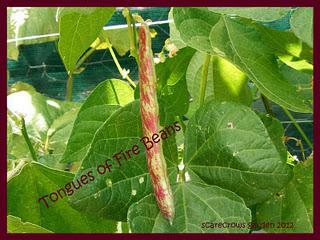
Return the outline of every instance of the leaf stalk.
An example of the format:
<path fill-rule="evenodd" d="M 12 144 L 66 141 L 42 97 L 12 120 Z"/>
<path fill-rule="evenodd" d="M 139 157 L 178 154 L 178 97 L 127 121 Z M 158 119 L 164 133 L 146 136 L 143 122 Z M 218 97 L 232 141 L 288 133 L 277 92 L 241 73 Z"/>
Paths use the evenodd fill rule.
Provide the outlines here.
<path fill-rule="evenodd" d="M 73 76 L 72 74 L 68 76 L 66 90 L 66 95 L 65 100 L 68 101 L 72 101 L 73 84 Z"/>
<path fill-rule="evenodd" d="M 114 52 L 111 44 L 108 44 L 108 48 L 110 52 L 114 62 L 116 65 L 119 72 L 123 78 L 125 78 L 134 89 L 136 88 L 136 84 L 133 81 L 129 76 L 127 72 L 122 68 Z"/>
<path fill-rule="evenodd" d="M 66 101 L 72 101 L 73 82 L 73 71 L 71 74 L 70 72 L 67 80 L 66 93 L 66 98 L 65 96 Z M 75 67 L 76 71 L 83 63 L 96 49 L 97 48 L 91 48 L 86 52 L 84 53 L 77 63 Z"/>

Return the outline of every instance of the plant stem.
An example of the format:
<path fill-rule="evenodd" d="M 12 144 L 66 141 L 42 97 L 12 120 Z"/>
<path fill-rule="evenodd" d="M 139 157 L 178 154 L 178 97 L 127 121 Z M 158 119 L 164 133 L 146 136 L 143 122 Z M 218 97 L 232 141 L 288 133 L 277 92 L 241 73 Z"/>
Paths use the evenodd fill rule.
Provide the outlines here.
<path fill-rule="evenodd" d="M 137 45 L 136 30 L 135 25 L 135 21 L 132 16 L 130 10 L 127 8 L 125 8 L 124 13 L 127 23 L 128 27 L 128 31 L 130 43 L 130 55 L 134 57 L 138 63 Z"/>
<path fill-rule="evenodd" d="M 24 118 L 22 117 L 21 118 L 21 122 L 22 124 L 21 129 L 22 135 L 23 135 L 25 140 L 27 144 L 33 160 L 36 161 L 37 161 L 37 156 L 35 151 L 33 147 L 28 134 L 26 129 L 25 122 Z"/>
<path fill-rule="evenodd" d="M 96 49 L 97 48 L 91 48 L 86 52 L 84 53 L 77 63 L 75 69 L 77 70 L 83 63 Z"/>
<path fill-rule="evenodd" d="M 312 149 L 313 149 L 313 146 L 311 142 L 305 133 L 300 126 L 296 121 L 290 112 L 285 108 L 283 108 L 284 111 L 289 118 L 292 122 L 301 135 L 302 137 L 306 142 L 308 146 Z"/>
<path fill-rule="evenodd" d="M 138 62 L 136 63 L 139 63 L 138 52 L 137 34 L 137 29 L 135 25 L 135 23 L 136 23 L 131 14 L 130 13 L 130 18 L 132 22 L 132 26 L 133 38 L 132 36 L 133 40 L 134 52 L 136 61 Z"/>
<path fill-rule="evenodd" d="M 66 95 L 65 100 L 68 101 L 72 101 L 72 97 L 73 85 L 73 76 L 71 73 L 68 77 L 67 82 L 66 91 Z"/>
<path fill-rule="evenodd" d="M 45 153 L 47 153 L 49 145 L 49 137 L 47 134 L 46 138 L 44 148 Z"/>
<path fill-rule="evenodd" d="M 136 84 L 132 81 L 128 74 L 124 74 L 124 71 L 119 63 L 117 58 L 115 54 L 111 45 L 112 44 L 108 44 L 108 48 L 115 63 L 119 72 L 122 76 L 124 78 L 130 83 L 128 84 L 131 84 L 134 89 L 136 88 Z"/>
<path fill-rule="evenodd" d="M 179 170 L 178 173 L 178 182 L 186 182 L 185 175 L 185 170 Z"/>
<path fill-rule="evenodd" d="M 72 101 L 72 97 L 73 83 L 73 71 L 71 74 L 70 72 L 67 80 L 66 93 L 66 98 L 65 96 L 66 101 Z M 77 63 L 75 67 L 75 70 L 77 70 L 83 63 L 96 49 L 97 48 L 91 48 L 86 52 L 82 56 Z"/>
<path fill-rule="evenodd" d="M 204 102 L 206 90 L 207 81 L 208 71 L 210 61 L 211 57 L 209 54 L 206 54 L 203 66 L 202 67 L 202 75 L 200 85 L 200 91 L 199 98 L 200 106 L 202 106 Z"/>
<path fill-rule="evenodd" d="M 262 94 L 261 93 L 261 98 L 264 105 L 266 111 L 270 116 L 274 116 L 272 109 L 271 103 L 270 102 L 268 98 Z"/>

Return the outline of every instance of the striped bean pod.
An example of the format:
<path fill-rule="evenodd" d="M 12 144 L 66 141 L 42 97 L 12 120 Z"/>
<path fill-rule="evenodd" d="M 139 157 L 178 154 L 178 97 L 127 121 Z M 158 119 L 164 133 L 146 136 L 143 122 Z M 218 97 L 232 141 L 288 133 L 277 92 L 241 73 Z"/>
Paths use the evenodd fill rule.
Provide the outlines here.
<path fill-rule="evenodd" d="M 159 115 L 159 109 L 156 88 L 156 81 L 157 81 L 153 59 L 153 54 L 151 46 L 151 38 L 148 25 L 142 24 L 139 31 L 139 76 L 140 98 L 140 107 L 144 136 L 151 136 L 160 130 Z M 174 202 L 169 180 L 167 174 L 166 162 L 163 153 L 161 141 L 154 144 L 154 146 L 146 152 L 148 168 L 158 206 L 163 216 L 169 220 L 171 224 L 174 216 Z"/>

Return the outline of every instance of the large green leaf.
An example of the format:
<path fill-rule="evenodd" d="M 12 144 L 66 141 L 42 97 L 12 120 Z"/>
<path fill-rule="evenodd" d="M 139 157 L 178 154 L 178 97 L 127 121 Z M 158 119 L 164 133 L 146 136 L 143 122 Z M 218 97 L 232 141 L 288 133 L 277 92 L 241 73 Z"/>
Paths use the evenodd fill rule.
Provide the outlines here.
<path fill-rule="evenodd" d="M 134 99 L 133 94 L 133 90 L 124 81 L 113 79 L 111 80 L 107 80 L 99 84 L 93 91 L 82 106 L 75 121 L 75 123 L 69 140 L 65 151 L 61 160 L 61 162 L 67 162 L 82 161 L 85 157 L 96 132 L 102 125 L 105 120 L 116 110 L 120 108 L 120 105 L 124 105 L 130 102 Z"/>
<path fill-rule="evenodd" d="M 133 233 L 215 233 L 245 233 L 249 231 L 245 226 L 251 219 L 250 209 L 246 207 L 243 200 L 238 196 L 230 191 L 224 190 L 216 186 L 211 186 L 200 184 L 183 182 L 174 186 L 175 212 L 175 217 L 172 224 L 160 214 L 159 210 L 153 195 L 149 195 L 130 207 L 128 213 L 128 220 L 130 228 Z M 215 223 L 219 224 L 236 222 L 239 227 L 232 226 L 218 227 L 209 226 Z"/>
<path fill-rule="evenodd" d="M 262 35 L 255 27 L 240 19 L 235 19 L 209 11 L 205 8 L 174 8 L 173 12 L 175 24 L 184 42 L 190 46 L 201 51 L 207 52 L 221 56 L 234 64 L 252 80 L 263 94 L 276 103 L 293 111 L 302 112 L 312 112 L 312 109 L 305 104 L 304 99 L 296 90 L 293 86 L 289 84 L 279 72 L 276 60 L 271 50 L 261 41 Z"/>
<path fill-rule="evenodd" d="M 212 98 L 219 101 L 230 101 L 239 102 L 246 105 L 250 106 L 252 102 L 252 95 L 250 89 L 248 85 L 248 80 L 245 74 L 235 67 L 234 65 L 220 57 L 216 56 L 212 60 L 213 82 L 213 94 Z"/>
<path fill-rule="evenodd" d="M 241 17 L 248 18 L 259 21 L 268 22 L 276 20 L 283 17 L 284 16 L 290 12 L 291 8 L 289 7 L 209 7 L 208 9 L 213 12 L 224 14 L 232 15 L 236 15 Z"/>
<path fill-rule="evenodd" d="M 19 53 L 18 46 L 24 44 L 33 44 L 56 40 L 59 36 L 50 36 L 50 34 L 58 33 L 58 24 L 56 20 L 57 7 L 8 7 L 7 10 L 7 40 L 16 39 L 8 43 L 7 50 L 7 57 L 17 61 Z M 47 35 L 47 37 L 35 38 L 31 38 L 39 35 Z M 17 40 L 17 39 L 26 37 L 32 37 L 28 40 Z"/>
<path fill-rule="evenodd" d="M 205 100 L 212 99 L 223 101 L 233 101 L 242 103 L 246 105 L 250 105 L 252 101 L 252 95 L 249 88 L 247 84 L 247 79 L 246 75 L 229 62 L 218 56 L 213 56 L 208 69 L 206 92 L 205 96 Z M 190 62 L 187 70 L 186 77 L 187 81 L 188 89 L 192 98 L 188 112 L 188 116 L 191 117 L 194 113 L 200 106 L 199 98 L 200 94 L 200 83 L 201 81 L 203 64 L 206 56 L 206 54 L 202 52 L 196 52 Z"/>
<path fill-rule="evenodd" d="M 104 120 L 103 124 L 95 134 L 90 146 L 88 153 L 83 160 L 77 175 L 78 176 L 87 171 L 91 170 L 96 173 L 96 183 L 86 186 L 72 196 L 72 203 L 79 209 L 88 213 L 95 212 L 99 215 L 109 219 L 122 220 L 126 219 L 127 210 L 131 204 L 141 199 L 152 191 L 146 162 L 145 149 L 140 139 L 143 135 L 140 114 L 139 101 L 134 101 L 125 106 L 118 109 L 109 117 Z M 164 141 L 164 152 L 168 167 L 169 174 L 173 179 L 175 176 L 176 168 L 174 164 L 177 160 L 177 152 L 174 137 L 170 136 Z M 132 148 L 136 143 L 139 147 L 140 152 L 136 155 L 131 154 L 131 159 L 125 160 L 124 157 L 120 160 L 121 166 L 112 156 L 122 150 L 124 151 Z M 112 164 L 111 171 L 104 174 L 98 174 L 96 169 L 98 165 L 105 164 L 106 159 L 111 159 L 108 164 Z"/>
<path fill-rule="evenodd" d="M 258 223 L 270 222 L 278 226 L 278 223 L 283 223 L 282 227 L 278 228 L 277 227 L 265 228 L 263 229 L 268 232 L 297 233 L 313 232 L 313 160 L 310 160 L 300 163 L 294 167 L 294 179 L 285 188 L 268 200 L 257 207 L 257 217 Z"/>
<path fill-rule="evenodd" d="M 87 8 L 79 7 L 64 7 L 59 12 L 59 30 L 60 36 L 58 45 L 60 54 L 66 68 L 70 76 L 75 70 L 76 64 L 78 60 L 81 56 L 90 46 L 99 35 L 102 31 L 102 27 L 108 22 L 114 12 L 115 8 L 111 7 L 85 7 Z"/>
<path fill-rule="evenodd" d="M 7 217 L 7 232 L 10 233 L 52 233 L 52 231 L 50 231 L 38 225 L 27 222 L 22 222 L 20 218 L 10 215 L 8 216 Z"/>
<path fill-rule="evenodd" d="M 309 46 L 313 47 L 313 8 L 309 7 L 300 7 L 293 13 L 290 21 L 291 27 L 294 32 L 302 41 L 306 42 Z"/>
<path fill-rule="evenodd" d="M 295 69 L 309 73 L 312 73 L 313 69 L 313 49 L 309 47 L 306 43 L 302 42 L 298 37 L 296 37 L 292 30 L 288 30 L 284 31 L 280 30 L 276 30 L 257 24 L 255 25 L 262 33 L 263 40 L 273 52 L 280 60 L 289 66 Z"/>
<path fill-rule="evenodd" d="M 236 193 L 244 199 L 248 205 L 253 205 L 266 199 L 279 190 L 290 180 L 291 174 L 291 170 L 273 144 L 266 129 L 260 119 L 250 108 L 236 103 L 228 102 L 220 102 L 210 101 L 198 110 L 189 121 L 185 135 L 185 141 L 184 162 L 188 171 L 194 172 L 208 184 L 216 185 L 232 191 Z"/>
<path fill-rule="evenodd" d="M 21 221 L 36 224 L 49 230 L 54 232 L 61 233 L 99 232 L 114 232 L 116 227 L 116 222 L 104 220 L 96 218 L 96 214 L 92 212 L 87 216 L 75 210 L 69 205 L 67 197 L 60 198 L 57 202 L 53 203 L 47 198 L 49 208 L 47 208 L 43 202 L 38 203 L 38 199 L 43 196 L 47 195 L 64 187 L 67 183 L 72 181 L 74 175 L 70 173 L 56 170 L 49 168 L 35 162 L 31 162 L 24 166 L 21 172 L 10 180 L 7 185 L 7 213 L 21 218 Z"/>
<path fill-rule="evenodd" d="M 158 80 L 157 84 L 161 117 L 161 122 L 171 124 L 174 120 L 174 116 L 180 116 L 188 112 L 190 95 L 189 94 L 186 83 L 186 73 L 190 60 L 195 52 L 193 48 L 183 48 L 177 52 L 177 55 L 172 58 L 167 58 L 164 63 L 160 63 L 156 65 L 156 72 Z"/>
<path fill-rule="evenodd" d="M 189 46 L 203 52 L 211 52 L 211 48 L 212 49 L 209 37 L 212 27 L 220 20 L 221 16 L 220 14 L 216 14 L 207 10 L 207 8 L 173 8 L 173 17 L 175 25 L 180 34 L 181 39 Z"/>

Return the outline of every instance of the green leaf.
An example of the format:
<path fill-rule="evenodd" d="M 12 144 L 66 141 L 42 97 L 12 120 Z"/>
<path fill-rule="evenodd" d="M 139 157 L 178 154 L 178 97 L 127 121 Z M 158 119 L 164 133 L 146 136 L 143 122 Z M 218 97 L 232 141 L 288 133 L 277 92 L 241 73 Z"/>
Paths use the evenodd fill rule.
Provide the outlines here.
<path fill-rule="evenodd" d="M 301 163 L 294 168 L 295 183 L 297 191 L 300 193 L 301 198 L 305 205 L 309 218 L 311 225 L 313 225 L 313 172 L 313 158 L 309 158 L 308 160 Z"/>
<path fill-rule="evenodd" d="M 208 9 L 213 12 L 230 15 L 235 15 L 246 18 L 249 18 L 257 21 L 268 22 L 274 21 L 278 19 L 283 17 L 291 11 L 291 7 L 209 7 Z"/>
<path fill-rule="evenodd" d="M 47 166 L 62 169 L 64 169 L 65 164 L 58 163 L 60 160 L 66 148 L 69 137 L 70 137 L 74 122 L 76 118 L 77 114 L 79 110 L 75 109 L 67 112 L 61 116 L 54 120 L 54 121 L 48 130 L 46 139 L 44 145 L 44 155 L 40 158 L 39 162 L 43 163 Z"/>
<path fill-rule="evenodd" d="M 252 95 L 249 88 L 247 84 L 247 79 L 246 75 L 229 62 L 217 56 L 213 56 L 211 61 L 209 67 L 207 79 L 207 84 L 205 98 L 206 100 L 213 99 L 223 101 L 233 101 L 242 103 L 246 105 L 251 105 L 252 99 Z M 200 88 L 200 83 L 202 75 L 202 70 L 205 57 L 205 53 L 201 52 L 196 52 L 191 60 L 187 70 L 186 77 L 189 91 L 192 98 L 188 112 L 188 116 L 191 117 L 194 113 L 200 106 L 199 98 Z"/>
<path fill-rule="evenodd" d="M 88 213 L 95 212 L 100 216 L 110 219 L 121 221 L 125 220 L 129 206 L 143 197 L 152 192 L 152 188 L 146 162 L 145 148 L 140 140 L 142 136 L 142 125 L 140 115 L 139 101 L 134 101 L 118 109 L 109 117 L 104 120 L 103 124 L 95 134 L 90 146 L 88 153 L 82 162 L 82 164 L 77 174 L 78 177 L 84 172 L 91 170 L 96 173 L 96 182 L 88 187 L 85 187 L 72 196 L 72 203 L 79 209 Z M 174 136 L 168 136 L 168 139 L 163 140 L 164 155 L 167 162 L 169 174 L 172 178 L 176 177 L 175 173 L 177 168 L 173 166 L 177 161 L 177 151 Z M 123 154 L 120 160 L 121 166 L 112 156 L 122 150 L 124 151 L 132 148 L 136 143 L 140 151 L 137 155 L 130 154 L 131 158 L 125 160 Z M 110 159 L 109 164 L 112 164 L 111 171 L 99 175 L 96 169 L 100 165 L 105 165 L 106 159 Z"/>
<path fill-rule="evenodd" d="M 311 7 L 299 7 L 298 9 L 293 12 L 295 13 L 293 13 L 290 21 L 291 27 L 293 31 L 296 35 L 299 38 L 310 46 L 313 47 L 313 8 Z"/>
<path fill-rule="evenodd" d="M 171 85 L 167 85 L 161 89 L 161 94 L 162 95 L 159 99 L 160 115 L 160 121 L 161 125 L 170 124 L 174 122 L 175 116 L 180 116 L 184 115 L 188 111 L 190 95 L 187 88 L 186 82 L 184 76 L 184 79 L 180 81 L 176 84 L 172 86 Z"/>
<path fill-rule="evenodd" d="M 276 224 L 283 222 L 285 227 L 277 228 L 264 228 L 264 230 L 268 232 L 287 233 L 313 233 L 313 160 L 311 159 L 300 163 L 294 167 L 294 178 L 285 188 L 268 200 L 257 207 L 257 217 L 258 223 L 269 222 Z"/>
<path fill-rule="evenodd" d="M 7 120 L 7 153 L 10 153 L 13 146 L 13 138 L 12 127 L 8 120 Z M 9 118 L 9 116 L 7 113 L 7 119 Z"/>
<path fill-rule="evenodd" d="M 313 89 L 312 87 L 313 75 L 304 72 L 298 71 L 285 65 L 280 65 L 280 71 L 287 80 L 296 87 L 296 91 L 301 93 L 301 94 L 312 106 L 313 102 Z"/>
<path fill-rule="evenodd" d="M 103 49 L 107 49 L 110 42 L 112 46 L 117 52 L 120 56 L 124 56 L 130 49 L 130 40 L 127 28 L 120 28 L 122 29 L 103 30 L 98 39 L 97 38 L 98 43 L 98 47 L 95 49 L 99 50 Z M 95 46 L 95 41 L 91 46 Z"/>
<path fill-rule="evenodd" d="M 235 194 L 231 192 L 218 187 L 192 183 L 180 183 L 174 186 L 175 212 L 175 217 L 172 226 L 160 213 L 153 195 L 149 195 L 130 207 L 128 213 L 128 220 L 130 228 L 133 233 L 211 233 L 215 232 L 234 233 L 244 233 L 249 231 L 244 227 L 231 227 L 219 228 L 205 227 L 207 222 L 209 227 L 211 223 L 216 223 L 233 222 L 239 224 L 247 224 L 251 219 L 251 215 L 250 210 L 245 205 L 243 200 Z"/>
<path fill-rule="evenodd" d="M 49 148 L 51 153 L 56 154 L 55 157 L 51 156 L 49 161 L 43 161 L 46 165 L 50 162 L 49 166 L 55 166 L 65 148 L 64 142 L 68 139 L 70 132 L 66 131 L 61 135 L 62 139 L 57 139 L 63 144 L 56 144 L 54 137 L 57 131 L 63 131 L 63 129 L 65 127 L 72 125 L 80 104 L 77 103 L 61 101 L 46 97 L 36 91 L 32 86 L 25 83 L 18 83 L 13 85 L 10 89 L 11 94 L 8 95 L 7 100 L 7 107 L 10 114 L 9 119 L 13 132 L 13 139 L 15 143 L 9 153 L 18 158 L 28 158 L 30 155 L 28 147 L 21 133 L 19 122 L 21 117 L 24 117 L 27 131 L 33 145 L 39 156 L 46 158 L 49 153 Z M 65 128 L 64 131 L 69 129 Z"/>
<path fill-rule="evenodd" d="M 181 39 L 189 46 L 203 52 L 211 52 L 211 45 L 209 37 L 212 27 L 220 20 L 221 16 L 220 14 L 216 14 L 209 11 L 205 8 L 173 8 L 173 17 L 175 25 L 180 34 Z"/>
<path fill-rule="evenodd" d="M 78 109 L 75 108 L 71 110 L 56 118 L 51 125 L 47 131 L 45 138 L 37 139 L 33 138 L 32 142 L 33 146 L 37 151 L 38 157 L 38 161 L 48 166 L 53 167 L 60 169 L 65 169 L 65 164 L 60 164 L 58 163 L 66 147 L 66 144 L 71 133 L 72 128 Z M 7 152 L 8 156 L 7 159 L 12 159 L 31 158 L 30 151 L 26 142 L 24 138 L 21 134 L 20 128 L 15 130 L 18 132 L 10 134 L 13 142 L 14 142 L 8 150 Z M 21 127 L 13 123 L 11 116 L 13 114 L 8 114 L 8 123 L 10 122 L 10 127 L 13 126 L 17 128 Z M 29 134 L 29 138 L 34 136 Z"/>
<path fill-rule="evenodd" d="M 25 141 L 24 137 L 21 135 L 13 134 L 12 136 L 12 140 L 14 144 L 12 144 L 12 148 L 7 153 L 7 159 L 14 160 L 22 158 L 31 158 L 31 155 L 27 144 Z"/>
<path fill-rule="evenodd" d="M 67 197 L 59 198 L 54 204 L 50 199 L 46 198 L 50 207 L 48 209 L 43 202 L 38 203 L 38 199 L 45 195 L 48 195 L 64 187 L 69 182 L 71 182 L 74 176 L 73 174 L 48 168 L 38 163 L 32 162 L 24 166 L 20 173 L 11 179 L 7 184 L 7 211 L 8 215 L 13 215 L 19 217 L 24 222 L 29 222 L 40 226 L 56 233 L 69 233 L 92 232 L 114 232 L 116 227 L 116 222 L 97 219 L 95 213 L 90 213 L 91 216 L 87 216 L 75 210 L 69 205 Z"/>
<path fill-rule="evenodd" d="M 130 40 L 127 27 L 122 29 L 110 30 L 109 29 L 106 33 L 107 36 L 114 49 L 115 49 L 120 56 L 124 56 L 130 49 Z"/>
<path fill-rule="evenodd" d="M 265 115 L 259 114 L 262 121 L 264 125 L 267 130 L 272 142 L 277 149 L 280 155 L 281 159 L 287 159 L 287 149 L 284 143 L 283 136 L 284 138 L 284 129 L 280 121 L 279 120 L 268 115 Z"/>
<path fill-rule="evenodd" d="M 15 165 L 15 163 L 10 155 L 8 156 L 7 157 L 7 172 L 9 172 L 14 169 Z"/>
<path fill-rule="evenodd" d="M 46 97 L 39 93 L 31 86 L 27 84 L 19 82 L 13 85 L 11 89 L 12 93 L 8 95 L 7 100 L 7 107 L 9 111 L 15 115 L 19 120 L 22 115 L 25 119 L 26 127 L 30 136 L 38 141 L 46 138 L 47 132 L 50 127 L 56 118 L 62 115 L 66 112 L 77 108 L 80 104 L 69 102 L 61 101 L 54 99 Z M 18 130 L 19 126 L 13 126 L 15 134 Z"/>
<path fill-rule="evenodd" d="M 180 36 L 180 34 L 176 27 L 174 22 L 173 19 L 173 8 L 171 8 L 168 15 L 168 19 L 170 22 L 169 21 L 170 38 L 171 42 L 175 44 L 175 46 L 179 49 L 181 49 L 187 46 L 183 41 Z"/>
<path fill-rule="evenodd" d="M 229 102 L 222 102 L 210 101 L 198 110 L 190 120 L 189 120 L 185 134 L 185 141 L 184 162 L 188 171 L 192 171 L 196 174 L 208 184 L 216 185 L 234 192 L 244 199 L 248 205 L 253 205 L 266 199 L 287 184 L 291 177 L 291 170 L 277 150 L 269 136 L 265 127 L 257 115 L 249 108 L 240 104 Z"/>
<path fill-rule="evenodd" d="M 188 112 L 190 95 L 189 94 L 186 83 L 186 73 L 190 60 L 195 52 L 194 49 L 188 48 L 184 48 L 179 50 L 176 55 L 172 58 L 167 58 L 164 63 L 160 63 L 156 65 L 156 72 L 158 80 L 157 85 L 159 100 L 161 122 L 162 124 L 167 123 L 171 124 L 174 120 L 174 116 L 180 116 Z"/>
<path fill-rule="evenodd" d="M 102 27 L 109 21 L 111 17 L 114 12 L 115 8 L 111 7 L 89 7 L 85 8 L 81 7 L 70 7 L 68 8 L 62 8 L 59 12 L 59 31 L 60 35 L 58 47 L 59 48 L 59 52 L 64 63 L 65 67 L 70 75 L 75 71 L 76 64 L 78 60 L 81 56 L 90 46 L 99 35 L 102 31 Z"/>
<path fill-rule="evenodd" d="M 180 81 L 185 77 L 185 73 L 189 64 L 190 58 L 194 55 L 195 51 L 193 49 L 189 48 L 184 48 L 177 52 L 177 55 L 172 58 L 167 58 L 165 62 L 163 63 L 158 63 L 156 66 L 157 75 L 158 79 L 158 84 L 160 88 L 166 84 L 172 86 L 176 84 Z"/>
<path fill-rule="evenodd" d="M 215 56 L 212 61 L 213 79 L 213 99 L 220 101 L 230 101 L 239 102 L 246 105 L 250 106 L 252 102 L 252 95 L 249 88 L 248 84 L 248 80 L 245 74 L 235 67 L 234 65 L 220 57 Z"/>
<path fill-rule="evenodd" d="M 40 35 L 48 35 L 53 34 L 58 32 L 58 24 L 56 20 L 57 7 L 8 7 L 7 10 L 7 40 L 15 39 L 16 41 L 9 42 L 7 46 L 7 56 L 9 59 L 18 60 L 19 51 L 18 49 L 19 45 L 26 44 L 34 44 L 57 40 L 58 36 L 51 36 L 33 39 L 25 40 L 17 40 L 16 39 L 21 38 L 30 37 Z"/>
<path fill-rule="evenodd" d="M 276 103 L 290 110 L 300 112 L 312 112 L 312 109 L 306 105 L 302 96 L 296 92 L 295 88 L 287 82 L 279 72 L 276 60 L 272 52 L 261 40 L 262 36 L 256 28 L 240 19 L 232 19 L 223 15 L 217 14 L 209 11 L 203 8 L 174 8 L 173 13 L 176 26 L 184 42 L 190 46 L 201 51 L 207 52 L 221 56 L 234 64 L 252 80 L 263 94 Z"/>
<path fill-rule="evenodd" d="M 7 232 L 10 233 L 54 233 L 38 225 L 27 222 L 22 222 L 20 218 L 10 215 L 8 216 L 7 217 Z"/>
<path fill-rule="evenodd" d="M 292 30 L 280 31 L 282 30 L 276 30 L 256 24 L 255 26 L 259 29 L 262 33 L 263 40 L 273 52 L 277 56 L 278 56 L 280 60 L 289 66 L 295 69 L 309 73 L 313 73 L 313 49 L 309 47 L 306 43 L 303 43 L 300 39 L 296 37 Z"/>
<path fill-rule="evenodd" d="M 116 110 L 120 108 L 120 105 L 124 105 L 134 100 L 132 88 L 122 81 L 115 79 L 110 80 L 107 80 L 101 83 L 97 86 L 86 100 L 79 111 L 74 125 L 65 151 L 61 160 L 61 162 L 69 162 L 81 161 L 85 158 L 95 134 L 102 125 L 105 120 Z"/>

